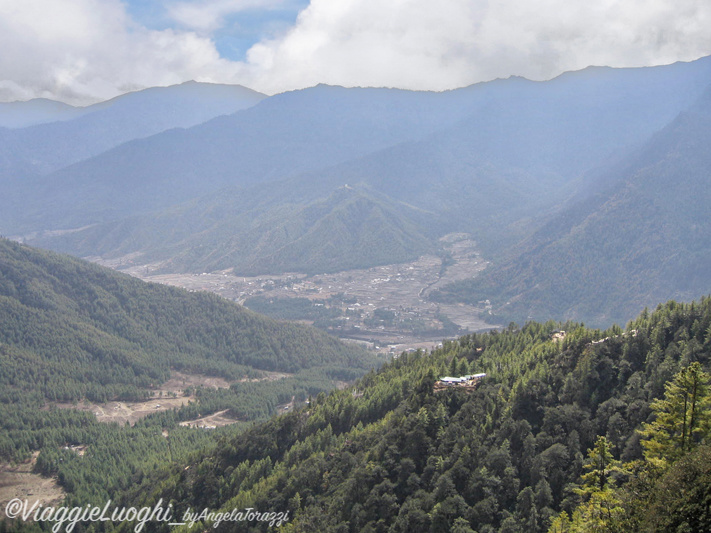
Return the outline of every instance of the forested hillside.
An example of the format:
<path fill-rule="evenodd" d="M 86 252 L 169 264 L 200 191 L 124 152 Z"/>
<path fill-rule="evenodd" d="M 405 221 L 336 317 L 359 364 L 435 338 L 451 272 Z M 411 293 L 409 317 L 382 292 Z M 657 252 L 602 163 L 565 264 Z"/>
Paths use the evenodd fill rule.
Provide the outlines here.
<path fill-rule="evenodd" d="M 141 281 L 94 264 L 0 239 L 0 469 L 10 462 L 29 461 L 34 451 L 40 453 L 33 466 L 38 474 L 55 475 L 74 501 L 99 502 L 136 483 L 136 476 L 213 447 L 219 435 L 239 433 L 249 422 L 275 415 L 280 405 L 297 405 L 346 381 L 354 380 L 379 363 L 373 355 L 309 327 L 271 320 L 209 293 L 196 293 Z M 152 398 L 149 409 L 157 409 L 170 397 L 176 399 L 169 411 L 157 412 L 126 426 L 98 421 L 97 416 L 130 402 L 140 403 Z M 188 384 L 176 392 L 162 390 L 162 384 L 179 372 L 179 376 L 214 377 L 224 383 L 221 388 Z M 180 424 L 220 412 L 230 425 L 207 432 Z M 267 371 L 278 371 L 276 379 L 268 379 Z"/>
<path fill-rule="evenodd" d="M 103 400 L 121 395 L 140 396 L 142 390 L 165 381 L 172 369 L 220 376 L 233 379 L 244 376 L 248 368 L 293 372 L 303 368 L 328 365 L 362 367 L 364 353 L 314 329 L 267 319 L 211 294 L 195 293 L 156 284 L 149 284 L 86 262 L 0 240 L 0 341 L 3 397 L 10 397 L 23 390 L 39 390 L 49 399 L 66 401 L 82 399 Z"/>
<path fill-rule="evenodd" d="M 251 508 L 291 513 L 285 531 L 499 532 L 592 531 L 708 531 L 711 525 L 707 507 L 711 491 L 709 452 L 709 374 L 711 344 L 711 297 L 690 304 L 668 303 L 643 314 L 623 328 L 592 330 L 578 324 L 530 323 L 521 328 L 513 324 L 501 332 L 467 335 L 431 353 L 404 354 L 377 372 L 370 373 L 350 389 L 319 396 L 311 405 L 224 441 L 212 453 L 187 465 L 177 464 L 127 492 L 121 501 L 151 505 L 160 498 L 176 502 L 176 510 L 208 508 L 226 510 Z M 487 373 L 475 391 L 454 388 L 435 393 L 434 385 L 439 376 Z M 222 523 L 223 530 L 266 530 L 265 524 Z"/>
<path fill-rule="evenodd" d="M 711 169 L 711 86 L 702 98 L 638 150 L 598 178 L 607 188 L 571 205 L 512 251 L 513 258 L 486 271 L 480 276 L 443 289 L 434 297 L 442 301 L 456 300 L 474 302 L 485 298 L 491 300 L 495 311 L 503 319 L 546 319 L 550 317 L 569 317 L 597 325 L 626 320 L 636 314 L 649 302 L 673 299 L 688 301 L 707 291 L 711 283 L 711 229 L 708 211 L 711 195 L 709 180 Z"/>
<path fill-rule="evenodd" d="M 411 207 L 363 188 L 344 185 L 335 189 L 325 198 L 312 201 L 299 197 L 296 185 L 279 183 L 279 187 L 257 187 L 246 190 L 227 190 L 180 207 L 166 210 L 155 216 L 136 217 L 120 222 L 99 225 L 59 237 L 39 238 L 33 242 L 80 255 L 102 254 L 106 257 L 119 257 L 124 254 L 141 251 L 140 261 L 162 262 L 161 272 L 210 272 L 231 269 L 245 276 L 292 271 L 311 273 L 333 272 L 409 261 L 437 249 L 436 224 L 431 213 Z M 295 191 L 288 204 L 273 200 L 274 196 L 287 197 L 290 191 Z"/>

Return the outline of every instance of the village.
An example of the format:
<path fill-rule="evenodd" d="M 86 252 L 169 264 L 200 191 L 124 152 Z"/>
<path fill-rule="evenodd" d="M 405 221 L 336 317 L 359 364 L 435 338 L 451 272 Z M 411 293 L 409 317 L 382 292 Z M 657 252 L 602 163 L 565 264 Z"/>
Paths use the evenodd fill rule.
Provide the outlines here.
<path fill-rule="evenodd" d="M 470 235 L 457 232 L 441 238 L 444 254 L 423 256 L 412 262 L 379 266 L 371 268 L 308 276 L 302 273 L 245 277 L 229 271 L 194 274 L 158 274 L 160 264 L 136 265 L 140 258 L 118 261 L 97 261 L 145 280 L 181 287 L 189 290 L 214 292 L 254 310 L 276 318 L 294 320 L 315 325 L 345 340 L 356 342 L 379 352 L 395 354 L 409 350 L 430 349 L 446 338 L 451 338 L 465 333 L 493 329 L 485 320 L 491 309 L 490 303 L 485 300 L 476 305 L 434 303 L 427 298 L 432 291 L 448 283 L 473 277 L 487 266 Z"/>

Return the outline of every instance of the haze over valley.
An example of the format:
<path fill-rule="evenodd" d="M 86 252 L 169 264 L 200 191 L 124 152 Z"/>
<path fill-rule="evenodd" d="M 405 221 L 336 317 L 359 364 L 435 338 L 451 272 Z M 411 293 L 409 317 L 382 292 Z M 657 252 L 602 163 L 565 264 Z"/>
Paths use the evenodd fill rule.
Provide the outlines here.
<path fill-rule="evenodd" d="M 643 308 L 674 297 L 687 300 L 705 292 L 709 244 L 703 239 L 705 184 L 691 185 L 689 175 L 704 176 L 708 168 L 703 142 L 711 82 L 711 60 L 703 58 L 693 62 L 633 69 L 592 67 L 540 83 L 514 77 L 441 93 L 321 86 L 266 97 L 243 88 L 190 84 L 135 93 L 71 113 L 63 108 L 62 122 L 55 122 L 57 111 L 32 102 L 12 104 L 17 114 L 24 104 L 34 125 L 3 130 L 6 152 L 0 230 L 18 240 L 109 264 L 141 276 L 189 286 L 180 280 L 189 274 L 227 273 L 231 290 L 211 287 L 242 303 L 252 297 L 307 297 L 315 304 L 335 286 L 347 298 L 331 309 L 330 321 L 314 320 L 314 309 L 290 310 L 288 317 L 317 323 L 334 332 L 354 334 L 354 326 L 372 333 L 355 335 L 376 344 L 400 344 L 378 340 L 384 326 L 416 343 L 515 320 L 575 318 L 596 325 L 627 321 Z M 359 274 L 370 269 L 407 264 L 424 274 L 423 280 L 408 285 L 409 297 L 381 294 L 377 303 L 357 294 L 371 286 L 375 277 Z M 317 293 L 255 291 L 236 282 L 241 278 L 281 278 L 288 274 L 312 284 Z M 468 256 L 453 257 L 445 236 L 464 232 L 472 245 Z M 366 310 L 358 324 L 340 325 L 352 299 Z M 595 286 L 562 269 L 568 266 L 584 277 L 594 270 Z M 686 205 L 687 220 L 680 219 L 670 201 Z M 283 318 L 273 307 L 252 299 L 250 303 Z M 579 299 L 580 286 L 590 286 L 590 296 Z M 388 325 L 372 314 L 377 308 L 388 317 Z M 683 160 L 685 180 L 673 178 Z M 167 131 L 156 133 L 141 127 L 142 122 Z M 320 283 L 324 275 L 339 276 L 339 281 Z M 670 195 L 668 183 L 679 184 L 680 190 Z M 474 321 L 456 311 L 464 305 Z M 342 280 L 362 277 L 360 286 Z M 418 264 L 433 260 L 431 272 Z"/>

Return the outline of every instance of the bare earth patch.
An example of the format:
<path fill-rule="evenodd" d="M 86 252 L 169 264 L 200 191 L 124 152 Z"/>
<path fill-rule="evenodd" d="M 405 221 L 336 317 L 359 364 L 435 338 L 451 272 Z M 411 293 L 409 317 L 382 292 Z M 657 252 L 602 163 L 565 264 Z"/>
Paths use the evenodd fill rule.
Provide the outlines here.
<path fill-rule="evenodd" d="M 186 374 L 178 372 L 171 372 L 171 379 L 160 386 L 160 391 L 164 393 L 173 393 L 181 395 L 186 388 L 191 388 L 200 387 L 220 389 L 221 388 L 229 388 L 230 384 L 227 380 L 219 377 L 190 374 Z"/>
<path fill-rule="evenodd" d="M 66 495 L 55 479 L 45 477 L 32 473 L 38 453 L 36 452 L 30 461 L 18 465 L 0 464 L 0 519 L 4 518 L 5 507 L 8 502 L 16 498 L 28 501 L 28 508 L 38 501 L 46 506 L 61 502 Z"/>
<path fill-rule="evenodd" d="M 239 422 L 239 420 L 230 417 L 225 414 L 229 411 L 227 409 L 202 418 L 186 421 L 180 423 L 181 426 L 201 428 L 208 429 L 212 429 L 232 424 Z"/>
<path fill-rule="evenodd" d="M 185 389 L 198 387 L 213 388 L 229 388 L 231 382 L 219 377 L 173 372 L 170 379 L 161 385 L 160 389 L 153 391 L 154 397 L 144 401 L 131 402 L 127 401 L 112 401 L 104 403 L 96 403 L 85 401 L 76 404 L 64 403 L 55 404 L 60 408 L 81 410 L 93 413 L 99 422 L 125 424 L 133 425 L 138 420 L 154 413 L 180 407 L 192 401 L 197 401 L 193 395 L 184 395 Z M 261 371 L 265 376 L 261 378 L 244 378 L 237 381 L 243 382 L 273 381 L 290 377 L 294 375 L 281 372 Z M 226 425 L 237 421 L 225 418 L 224 424 L 218 420 L 218 425 Z"/>
<path fill-rule="evenodd" d="M 108 423 L 115 422 L 121 425 L 127 424 L 132 425 L 140 419 L 151 414 L 182 406 L 195 399 L 194 397 L 184 397 L 175 398 L 157 398 L 140 402 L 135 402 L 113 401 L 100 404 L 85 401 L 77 404 L 56 404 L 60 408 L 73 408 L 78 410 L 92 412 L 96 417 L 98 421 Z"/>
<path fill-rule="evenodd" d="M 272 371 L 268 371 L 260 370 L 266 376 L 262 378 L 243 378 L 237 381 L 240 382 L 248 382 L 271 381 L 275 381 L 286 378 L 295 376 L 294 374 Z"/>

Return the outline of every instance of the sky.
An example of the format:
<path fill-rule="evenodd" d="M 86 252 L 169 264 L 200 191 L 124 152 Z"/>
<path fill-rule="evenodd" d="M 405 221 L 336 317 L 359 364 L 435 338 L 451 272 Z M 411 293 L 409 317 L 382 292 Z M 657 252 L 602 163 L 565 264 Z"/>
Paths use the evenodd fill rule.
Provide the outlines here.
<path fill-rule="evenodd" d="M 632 67 L 688 61 L 711 54 L 711 2 L 703 0 L 398 0 L 0 0 L 0 102 L 44 97 L 80 106 L 151 86 L 165 86 L 191 80 L 242 85 L 270 94 L 326 83 L 331 85 L 390 87 L 421 90 L 444 90 L 514 75 L 536 80 L 550 79 L 563 72 L 598 65 Z"/>

